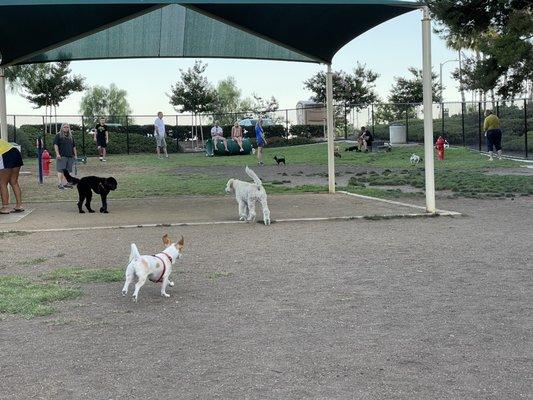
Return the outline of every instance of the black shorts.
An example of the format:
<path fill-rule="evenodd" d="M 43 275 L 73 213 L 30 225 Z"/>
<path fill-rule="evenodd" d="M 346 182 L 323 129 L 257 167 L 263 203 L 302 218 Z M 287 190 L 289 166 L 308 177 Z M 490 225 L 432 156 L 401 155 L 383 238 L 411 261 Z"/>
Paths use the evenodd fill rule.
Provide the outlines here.
<path fill-rule="evenodd" d="M 493 147 L 494 149 L 495 147 L 496 151 L 500 151 L 502 148 L 501 144 L 502 136 L 502 131 L 499 129 L 491 129 L 493 130 L 488 130 L 486 134 L 487 142 L 487 149 L 489 152 L 493 151 Z"/>
<path fill-rule="evenodd" d="M 107 146 L 106 139 L 104 136 L 103 138 L 97 137 L 97 146 L 99 147 L 106 148 Z"/>
<path fill-rule="evenodd" d="M 4 169 L 8 169 L 15 168 L 23 166 L 23 163 L 21 154 L 17 148 L 12 148 L 0 156 L 0 170 Z"/>

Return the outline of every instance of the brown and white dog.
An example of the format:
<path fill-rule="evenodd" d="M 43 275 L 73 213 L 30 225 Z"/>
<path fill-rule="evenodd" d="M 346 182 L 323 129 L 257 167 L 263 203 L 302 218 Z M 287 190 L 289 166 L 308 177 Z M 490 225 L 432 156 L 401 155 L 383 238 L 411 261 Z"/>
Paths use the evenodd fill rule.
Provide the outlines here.
<path fill-rule="evenodd" d="M 171 297 L 166 292 L 167 285 L 174 286 L 174 282 L 170 281 L 170 277 L 172 266 L 176 260 L 182 257 L 182 250 L 184 246 L 184 240 L 183 235 L 178 243 L 173 243 L 166 233 L 162 238 L 165 246 L 165 250 L 155 255 L 140 255 L 136 245 L 131 243 L 131 250 L 128 264 L 125 274 L 125 283 L 122 290 L 123 297 L 127 294 L 129 286 L 132 282 L 135 275 L 137 279 L 133 296 L 134 301 L 137 301 L 140 288 L 144 285 L 147 279 L 157 283 L 161 283 L 161 295 L 165 297 Z"/>

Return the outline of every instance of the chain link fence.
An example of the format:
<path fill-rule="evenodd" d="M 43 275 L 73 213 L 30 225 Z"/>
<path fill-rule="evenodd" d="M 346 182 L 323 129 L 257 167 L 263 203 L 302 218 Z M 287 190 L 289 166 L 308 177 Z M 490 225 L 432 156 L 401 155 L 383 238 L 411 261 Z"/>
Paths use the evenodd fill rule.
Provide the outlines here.
<path fill-rule="evenodd" d="M 319 104 L 312 104 L 300 108 L 261 112 L 222 113 L 197 115 L 187 114 L 164 115 L 167 131 L 170 141 L 169 150 L 173 152 L 201 149 L 202 143 L 210 137 L 210 131 L 214 122 L 218 121 L 227 137 L 231 135 L 231 126 L 236 122 L 242 126 L 245 136 L 255 139 L 254 126 L 259 115 L 263 115 L 266 137 L 279 139 L 280 144 L 299 144 L 326 140 L 326 108 Z M 503 147 L 505 153 L 527 158 L 533 153 L 533 138 L 528 137 L 533 129 L 533 102 L 525 98 L 506 101 L 484 102 L 447 102 L 433 104 L 434 128 L 434 140 L 441 135 L 453 145 L 482 150 L 485 144 L 483 126 L 485 110 L 491 109 L 500 117 L 503 133 Z M 364 106 L 347 104 L 334 106 L 336 139 L 354 139 L 362 126 L 369 128 L 377 139 L 389 141 L 389 128 L 393 125 L 404 125 L 408 142 L 423 142 L 423 108 L 421 104 L 378 103 Z M 8 115 L 9 139 L 22 145 L 24 156 L 34 156 L 36 137 L 43 137 L 45 149 L 51 147 L 53 137 L 63 123 L 71 124 L 78 149 L 85 155 L 97 155 L 92 129 L 98 121 L 79 115 L 59 115 L 51 117 L 40 115 Z M 106 116 L 110 134 L 110 154 L 154 152 L 155 146 L 153 135 L 155 115 L 129 115 L 125 116 Z"/>

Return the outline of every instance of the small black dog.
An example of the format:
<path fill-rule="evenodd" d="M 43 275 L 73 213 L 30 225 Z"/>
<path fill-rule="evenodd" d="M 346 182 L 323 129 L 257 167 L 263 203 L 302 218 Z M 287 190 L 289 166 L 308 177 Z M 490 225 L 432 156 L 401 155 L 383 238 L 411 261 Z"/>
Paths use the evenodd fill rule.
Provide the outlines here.
<path fill-rule="evenodd" d="M 274 159 L 277 162 L 278 166 L 282 163 L 283 165 L 287 165 L 285 163 L 285 158 L 283 157 L 279 157 L 275 156 Z"/>
<path fill-rule="evenodd" d="M 85 213 L 82 208 L 83 203 L 85 200 L 85 205 L 89 213 L 93 213 L 95 212 L 90 205 L 92 197 L 92 191 L 101 196 L 102 206 L 100 209 L 100 213 L 108 213 L 106 200 L 107 196 L 111 190 L 116 190 L 117 186 L 117 182 L 115 178 L 111 177 L 107 178 L 103 178 L 94 176 L 89 176 L 79 179 L 71 176 L 67 170 L 63 170 L 63 173 L 67 181 L 72 184 L 76 184 L 78 189 L 79 197 L 78 205 L 79 213 Z"/>
<path fill-rule="evenodd" d="M 348 147 L 344 150 L 347 151 L 351 151 L 349 152 L 354 151 L 358 152 L 360 151 L 358 147 L 359 146 L 350 146 L 352 147 Z"/>

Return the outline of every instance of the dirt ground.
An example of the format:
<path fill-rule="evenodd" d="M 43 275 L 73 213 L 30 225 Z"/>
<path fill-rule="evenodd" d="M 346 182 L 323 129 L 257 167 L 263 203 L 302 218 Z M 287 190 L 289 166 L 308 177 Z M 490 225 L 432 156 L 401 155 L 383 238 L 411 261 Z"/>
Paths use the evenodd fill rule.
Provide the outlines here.
<path fill-rule="evenodd" d="M 131 242 L 136 242 L 143 254 L 160 250 L 162 233 L 186 236 L 186 253 L 173 272 L 176 284 L 169 299 L 161 298 L 156 284 L 145 285 L 136 304 L 120 293 L 122 283 L 83 285 L 85 295 L 80 299 L 58 303 L 58 314 L 30 320 L 4 315 L 0 321 L 0 398 L 5 399 L 238 399 L 531 399 L 533 372 L 532 310 L 533 200 L 526 198 L 512 200 L 478 200 L 460 199 L 440 201 L 439 207 L 463 212 L 465 216 L 374 221 L 366 220 L 275 224 L 268 227 L 256 224 L 34 233 L 27 236 L 1 238 L 0 274 L 34 275 L 57 267 L 74 266 L 93 268 L 125 266 Z M 36 266 L 21 267 L 17 262 L 45 256 L 47 260 Z"/>

